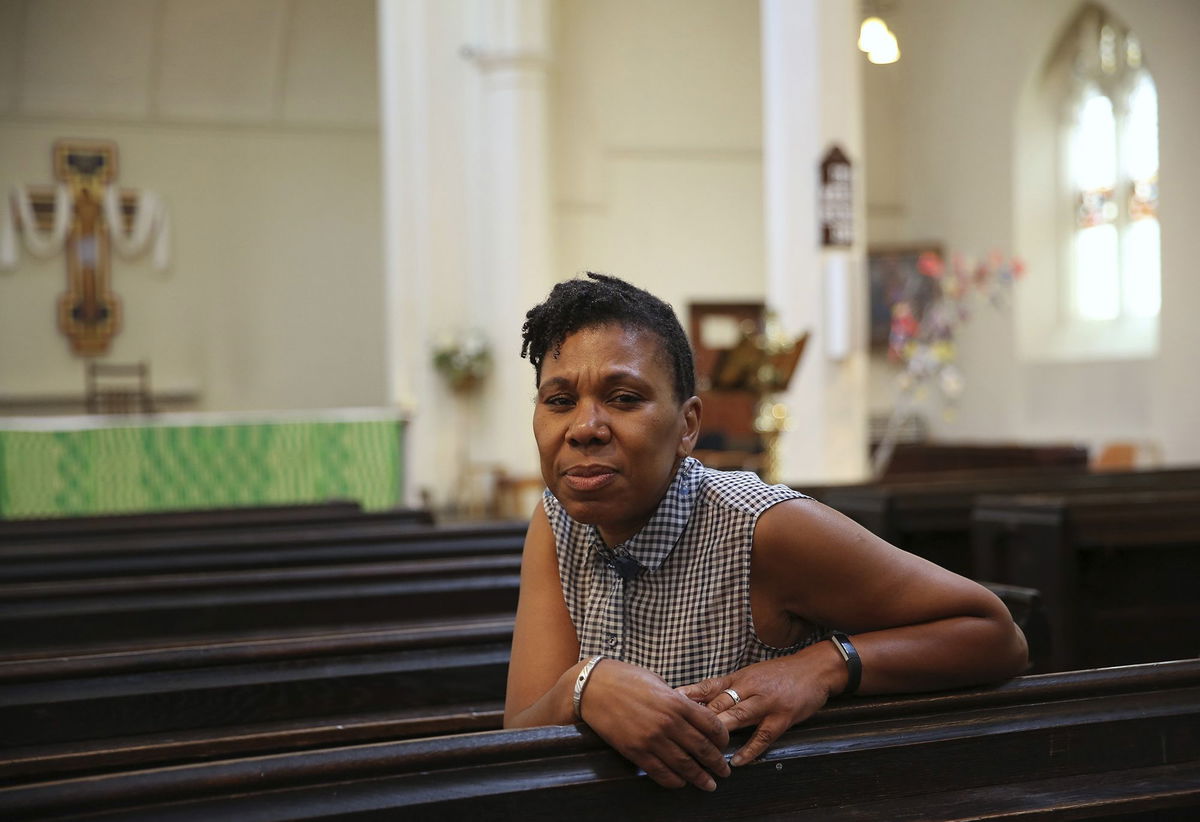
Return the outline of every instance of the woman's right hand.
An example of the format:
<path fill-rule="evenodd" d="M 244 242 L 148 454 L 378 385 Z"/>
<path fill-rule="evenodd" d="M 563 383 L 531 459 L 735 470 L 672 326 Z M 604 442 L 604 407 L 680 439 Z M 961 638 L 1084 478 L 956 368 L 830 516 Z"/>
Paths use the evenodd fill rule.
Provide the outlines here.
<path fill-rule="evenodd" d="M 727 777 L 731 770 L 722 752 L 729 742 L 729 732 L 712 711 L 677 692 L 650 670 L 608 658 L 601 660 L 592 671 L 581 700 L 581 717 L 598 735 L 662 786 L 675 789 L 690 784 L 708 792 L 716 789 L 714 776 Z"/>

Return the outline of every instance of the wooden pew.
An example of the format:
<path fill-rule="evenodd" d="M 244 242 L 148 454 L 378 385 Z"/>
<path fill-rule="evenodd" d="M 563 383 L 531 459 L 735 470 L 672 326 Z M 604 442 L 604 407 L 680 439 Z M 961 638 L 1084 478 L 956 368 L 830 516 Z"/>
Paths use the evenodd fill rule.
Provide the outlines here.
<path fill-rule="evenodd" d="M 509 818 L 608 820 L 616 812 L 629 819 L 679 819 L 782 818 L 804 820 L 1126 819 L 1191 819 L 1200 807 L 1200 662 L 1186 661 L 1018 679 L 996 687 L 927 696 L 843 700 L 786 733 L 761 760 L 738 769 L 713 792 L 662 790 L 581 727 L 540 728 L 341 747 L 17 785 L 0 789 L 0 814 L 6 819 L 253 820 Z"/>
<path fill-rule="evenodd" d="M 515 611 L 519 585 L 520 556 L 515 550 L 505 554 L 257 570 L 57 582 L 0 585 L 0 632 L 7 655 L 35 649 L 76 647 L 91 644 L 110 645 L 301 628 L 338 626 Z"/>
<path fill-rule="evenodd" d="M 519 591 L 520 546 L 514 539 L 510 552 L 451 558 L 258 570 L 156 575 L 106 579 L 0 585 L 0 629 L 8 653 L 48 648 L 65 650 L 82 645 L 126 645 L 174 638 L 214 636 L 305 627 L 344 626 L 373 622 L 514 612 Z M 1030 640 L 1031 652 L 1041 659 L 1049 639 L 1038 591 L 1014 585 L 989 585 L 1005 603 Z"/>
<path fill-rule="evenodd" d="M 374 560 L 415 559 L 514 552 L 524 540 L 525 522 L 493 522 L 430 526 L 415 525 L 405 518 L 395 519 L 388 513 L 363 513 L 346 522 L 292 526 L 270 526 L 222 532 L 192 532 L 100 538 L 92 540 L 65 540 L 59 544 L 29 543 L 0 546 L 0 580 L 7 582 L 34 582 L 154 574 L 362 562 Z"/>
<path fill-rule="evenodd" d="M 0 786 L 109 773 L 120 770 L 142 769 L 301 750 L 496 730 L 502 727 L 503 699 L 493 699 L 446 705 L 409 707 L 390 705 L 380 710 L 287 720 L 124 736 L 74 742 L 0 749 Z"/>
<path fill-rule="evenodd" d="M 1051 638 L 1050 670 L 1200 655 L 1200 598 L 1195 591 L 1200 575 L 1200 489 L 1184 490 L 1032 496 L 987 496 L 980 499 L 973 514 L 972 543 L 976 567 L 990 578 L 1038 588 L 1043 594 Z"/>
<path fill-rule="evenodd" d="M 116 535 L 221 528 L 232 528 L 273 524 L 293 524 L 344 520 L 363 513 L 359 502 L 350 500 L 332 500 L 327 502 L 178 510 L 72 517 L 0 519 L 0 545 L 16 542 L 60 540 L 64 537 L 89 538 L 99 535 Z M 395 512 L 417 523 L 432 524 L 432 515 L 426 510 L 405 509 Z"/>
<path fill-rule="evenodd" d="M 883 481 L 902 476 L 935 474 L 944 471 L 1064 467 L 1085 471 L 1089 463 L 1089 453 L 1087 447 L 1068 444 L 1033 445 L 1012 443 L 954 442 L 896 443 L 883 474 Z"/>
<path fill-rule="evenodd" d="M 505 666 L 518 585 L 519 556 L 453 561 L 458 569 L 483 562 L 491 566 L 484 580 L 466 578 L 460 591 L 435 576 L 451 562 L 417 563 L 443 587 L 418 610 L 394 599 L 386 607 L 393 620 L 401 615 L 419 616 L 403 625 L 365 625 L 301 632 L 299 624 L 334 625 L 322 600 L 288 602 L 286 626 L 276 625 L 269 634 L 255 612 L 233 611 L 218 599 L 216 612 L 227 618 L 225 638 L 189 637 L 180 630 L 196 624 L 195 614 L 174 623 L 166 618 L 177 603 L 168 597 L 166 611 L 139 615 L 131 623 L 158 629 L 156 637 L 119 640 L 109 633 L 104 644 L 71 648 L 88 631 L 94 640 L 102 621 L 93 610 L 76 623 L 56 624 L 49 647 L 37 643 L 49 633 L 35 621 L 7 632 L 26 642 L 18 656 L 0 662 L 0 727 L 9 726 L 10 739 L 23 732 L 21 744 L 48 744 L 132 734 L 160 734 L 185 728 L 204 730 L 185 743 L 173 735 L 164 747 L 142 739 L 100 746 L 100 750 L 128 747 L 144 758 L 177 756 L 180 750 L 277 745 L 294 730 L 277 727 L 281 717 L 253 708 L 240 714 L 230 711 L 229 705 L 291 705 L 314 718 L 343 705 L 337 692 L 348 688 L 354 692 L 347 705 L 363 698 L 362 667 L 380 661 L 372 656 L 417 647 L 448 651 L 445 662 L 433 652 L 421 657 L 426 671 L 463 666 L 461 646 L 487 642 L 500 644 L 483 650 L 489 667 L 499 662 L 493 652 L 502 647 Z M 372 728 L 435 727 L 446 733 L 498 723 L 502 675 L 477 678 L 463 696 L 473 702 L 469 708 L 454 708 L 412 692 L 401 704 L 388 700 L 361 706 L 370 713 L 399 705 L 408 711 L 401 719 L 343 718 L 339 724 Z M 1045 640 L 1039 627 L 1044 621 L 1037 592 L 1013 586 L 995 586 L 1037 649 Z M 64 594 L 81 587 L 91 590 L 154 581 L 154 577 L 79 583 L 15 586 L 26 601 L 44 608 L 52 593 Z M 466 619 L 459 604 L 483 588 L 509 600 L 499 612 Z M 213 731 L 231 723 L 259 723 L 275 719 L 269 726 L 236 733 L 234 743 L 217 743 Z M 378 578 L 376 567 L 338 566 L 332 569 L 299 569 L 318 572 L 353 570 L 361 577 Z M 53 751 L 32 761 L 76 762 L 78 752 Z M 245 665 L 268 662 L 252 670 L 254 691 L 247 691 Z M 497 560 L 507 562 L 504 579 L 496 581 Z M 320 674 L 308 679 L 301 672 L 314 665 Z M 362 598 L 354 592 L 346 599 L 354 609 Z"/>
<path fill-rule="evenodd" d="M 970 578 L 990 579 L 985 569 L 974 567 L 970 545 L 971 513 L 978 497 L 989 494 L 1052 493 L 1163 489 L 1200 487 L 1200 467 L 1146 471 L 1090 473 L 1056 471 L 961 473 L 937 479 L 825 488 L 819 490 L 819 499 L 893 544 Z"/>
<path fill-rule="evenodd" d="M 0 720 L 8 744 L 18 746 L 0 761 L 0 783 L 23 777 L 111 768 L 117 763 L 148 765 L 238 753 L 286 750 L 318 740 L 348 742 L 498 728 L 512 624 L 511 613 L 448 622 L 418 622 L 307 634 L 294 632 L 216 641 L 200 640 L 52 654 L 34 654 L 0 663 Z"/>
<path fill-rule="evenodd" d="M 511 613 L 472 618 L 371 626 L 353 630 L 285 634 L 54 656 L 32 656 L 0 662 L 0 736 L 4 750 L 0 778 L 6 779 L 41 764 L 80 759 L 80 743 L 104 740 L 98 750 L 129 748 L 140 761 L 213 753 L 221 736 L 235 736 L 234 750 L 287 749 L 298 726 L 353 724 L 357 734 L 399 733 L 397 729 L 440 714 L 496 709 L 503 698 L 513 619 Z"/>

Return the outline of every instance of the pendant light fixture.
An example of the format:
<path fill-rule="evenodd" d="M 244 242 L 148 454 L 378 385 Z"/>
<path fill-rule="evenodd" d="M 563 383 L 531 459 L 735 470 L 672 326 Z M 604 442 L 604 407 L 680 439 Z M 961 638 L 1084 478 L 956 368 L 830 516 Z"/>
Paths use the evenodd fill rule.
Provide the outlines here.
<path fill-rule="evenodd" d="M 881 16 L 884 10 L 882 6 L 887 5 L 890 9 L 890 4 L 876 2 L 863 2 L 864 18 L 861 25 L 857 46 L 860 50 L 867 54 L 869 61 L 875 64 L 888 64 L 896 62 L 900 56 L 900 51 L 896 37 Z"/>

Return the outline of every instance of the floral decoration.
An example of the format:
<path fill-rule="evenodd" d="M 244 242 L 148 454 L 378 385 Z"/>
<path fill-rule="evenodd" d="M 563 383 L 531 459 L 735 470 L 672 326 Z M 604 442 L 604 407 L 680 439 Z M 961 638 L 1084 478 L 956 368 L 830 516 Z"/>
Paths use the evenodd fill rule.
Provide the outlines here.
<path fill-rule="evenodd" d="M 478 386 L 490 371 L 492 363 L 490 348 L 486 339 L 480 332 L 471 331 L 457 337 L 446 336 L 434 343 L 432 361 L 436 371 L 444 377 L 451 388 L 456 391 L 468 391 Z"/>
<path fill-rule="evenodd" d="M 888 350 L 889 359 L 903 366 L 897 380 L 899 396 L 875 459 L 877 470 L 886 465 L 900 427 L 916 398 L 932 384 L 943 399 L 946 416 L 952 416 L 957 402 L 965 388 L 965 378 L 956 364 L 956 334 L 971 315 L 973 305 L 980 297 L 996 308 L 1007 306 L 1013 284 L 1025 274 L 1024 262 L 1016 258 L 1005 258 L 999 251 L 992 251 L 983 261 L 975 262 L 960 254 L 952 254 L 948 265 L 936 252 L 925 252 L 918 258 L 917 269 L 921 276 L 892 306 Z M 919 299 L 929 280 L 936 284 L 932 300 Z"/>
<path fill-rule="evenodd" d="M 973 263 L 960 254 L 952 254 L 949 267 L 935 252 L 925 252 L 918 258 L 917 269 L 921 275 L 937 282 L 939 286 L 934 297 L 921 309 L 915 301 L 902 297 L 893 304 L 888 351 L 890 359 L 905 366 L 899 380 L 901 390 L 908 390 L 927 382 L 936 383 L 945 399 L 952 404 L 962 392 L 964 385 L 963 377 L 955 364 L 956 355 L 955 338 L 960 327 L 970 318 L 972 301 L 980 294 L 997 309 L 1006 305 L 1011 287 L 1024 273 L 1024 264 L 1016 258 L 1006 259 L 998 252 L 992 252 L 984 261 Z"/>

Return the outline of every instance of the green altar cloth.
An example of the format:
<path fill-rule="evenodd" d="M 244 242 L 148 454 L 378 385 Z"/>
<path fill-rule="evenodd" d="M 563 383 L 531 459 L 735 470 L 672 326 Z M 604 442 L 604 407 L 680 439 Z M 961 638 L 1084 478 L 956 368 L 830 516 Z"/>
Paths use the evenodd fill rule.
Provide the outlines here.
<path fill-rule="evenodd" d="M 402 499 L 403 419 L 396 411 L 350 408 L 341 411 L 264 414 L 164 414 L 151 416 L 0 418 L 0 518 L 41 517 L 310 502 L 338 499 L 358 500 L 366 510 L 396 506 Z"/>

